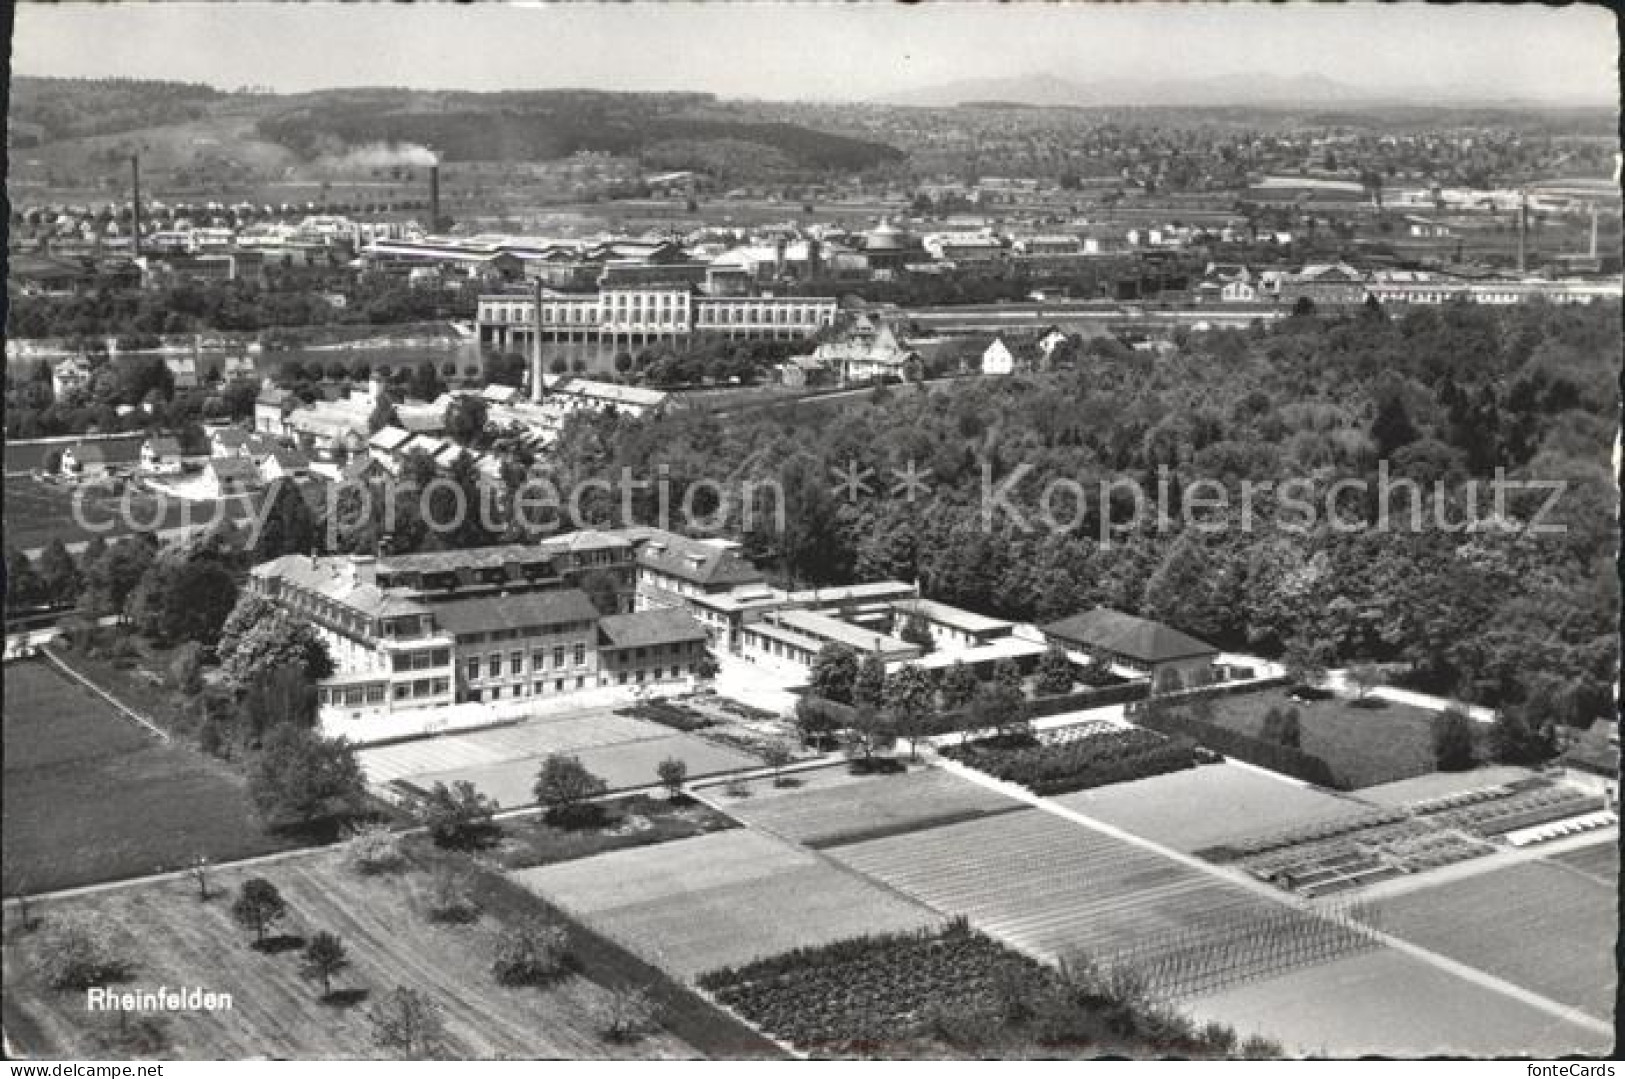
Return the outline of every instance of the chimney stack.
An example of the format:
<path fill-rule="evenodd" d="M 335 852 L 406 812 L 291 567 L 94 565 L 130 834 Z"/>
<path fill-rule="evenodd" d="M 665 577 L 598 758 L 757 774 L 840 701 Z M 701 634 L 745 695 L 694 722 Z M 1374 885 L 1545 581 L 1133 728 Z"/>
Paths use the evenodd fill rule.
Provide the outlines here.
<path fill-rule="evenodd" d="M 1518 205 L 1517 262 L 1517 268 L 1520 273 L 1525 271 L 1526 267 L 1527 198 L 1526 192 L 1520 192 L 1520 200 Z"/>
<path fill-rule="evenodd" d="M 439 232 L 440 210 L 439 171 L 438 163 L 429 166 L 429 185 L 430 217 L 428 230 L 431 234 Z"/>
<path fill-rule="evenodd" d="M 132 171 L 132 258 L 137 259 L 141 258 L 141 225 L 142 221 L 139 168 L 139 156 L 132 154 L 130 159 Z"/>
<path fill-rule="evenodd" d="M 1589 250 L 1589 258 L 1593 260 L 1597 259 L 1598 243 L 1598 227 L 1599 221 L 1597 204 L 1593 203 L 1591 207 L 1591 224 Z"/>
<path fill-rule="evenodd" d="M 542 302 L 543 286 L 542 279 L 537 277 L 534 283 L 534 301 L 532 323 L 532 344 L 530 397 L 533 403 L 541 403 L 544 399 L 545 393 L 542 340 Z"/>

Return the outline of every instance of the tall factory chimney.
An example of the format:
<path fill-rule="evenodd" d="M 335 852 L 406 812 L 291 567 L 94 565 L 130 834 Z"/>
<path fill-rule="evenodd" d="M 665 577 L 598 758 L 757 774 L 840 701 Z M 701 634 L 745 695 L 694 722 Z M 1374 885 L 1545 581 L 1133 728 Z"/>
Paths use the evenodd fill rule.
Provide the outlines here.
<path fill-rule="evenodd" d="M 1517 260 L 1517 268 L 1520 273 L 1525 272 L 1526 268 L 1527 220 L 1528 215 L 1527 198 L 1527 192 L 1520 192 L 1520 199 L 1518 207 Z"/>
<path fill-rule="evenodd" d="M 1593 260 L 1597 259 L 1598 241 L 1598 229 L 1599 221 L 1597 204 L 1593 203 L 1591 207 L 1591 223 L 1589 249 L 1589 258 Z"/>
<path fill-rule="evenodd" d="M 439 170 L 437 162 L 429 167 L 429 225 L 428 230 L 431 234 L 439 232 L 440 210 Z"/>
<path fill-rule="evenodd" d="M 132 154 L 130 159 L 132 171 L 132 257 L 138 260 L 141 256 L 141 225 L 142 221 L 140 188 L 139 157 Z"/>

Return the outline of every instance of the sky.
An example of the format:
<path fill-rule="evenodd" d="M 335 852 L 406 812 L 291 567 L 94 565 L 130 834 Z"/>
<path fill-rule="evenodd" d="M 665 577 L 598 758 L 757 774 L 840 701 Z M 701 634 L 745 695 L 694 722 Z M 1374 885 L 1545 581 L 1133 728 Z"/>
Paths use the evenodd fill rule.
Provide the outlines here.
<path fill-rule="evenodd" d="M 42 4 L 26 0 L 16 7 L 12 70 L 29 75 L 159 78 L 290 91 L 362 85 L 481 90 L 581 87 L 632 90 L 699 90 L 733 98 L 863 100 L 967 78 L 1052 74 L 1075 81 L 1194 78 L 1265 72 L 1280 75 L 1318 74 L 1379 95 L 1418 87 L 1489 99 L 1618 102 L 1617 43 L 1614 16 L 1603 6 L 1259 3 L 1111 4 L 942 0 L 907 7 L 878 0 L 593 3 L 403 4 L 125 2 Z"/>

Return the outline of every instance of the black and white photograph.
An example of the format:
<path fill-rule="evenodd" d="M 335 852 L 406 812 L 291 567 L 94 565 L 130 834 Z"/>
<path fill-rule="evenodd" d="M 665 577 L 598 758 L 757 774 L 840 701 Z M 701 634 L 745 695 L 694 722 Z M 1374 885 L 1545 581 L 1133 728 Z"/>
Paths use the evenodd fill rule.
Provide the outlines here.
<path fill-rule="evenodd" d="M 1618 17 L 1604 4 L 785 0 L 403 3 L 20 0 L 6 11 L 3 801 L 3 1048 L 8 1076 L 187 1077 L 316 1064 L 489 1074 L 499 1061 L 610 1062 L 695 1074 L 696 1063 L 1138 1061 L 1162 1070 L 1212 1062 L 1501 1061 L 1509 1076 L 1613 1076 L 1618 992 L 1622 187 Z"/>

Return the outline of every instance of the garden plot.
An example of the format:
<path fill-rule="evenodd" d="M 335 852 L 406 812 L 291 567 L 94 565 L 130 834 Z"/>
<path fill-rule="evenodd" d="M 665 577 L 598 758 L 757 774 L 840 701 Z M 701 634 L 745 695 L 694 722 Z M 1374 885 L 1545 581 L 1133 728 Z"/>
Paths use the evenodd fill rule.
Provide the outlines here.
<path fill-rule="evenodd" d="M 1606 947 L 1617 927 L 1617 899 L 1614 884 L 1541 861 L 1529 861 L 1399 894 L 1376 905 L 1382 930 L 1478 968 L 1554 1000 L 1583 1009 L 1602 1020 L 1612 1018 L 1616 983 L 1612 949 Z"/>
<path fill-rule="evenodd" d="M 519 723 L 458 734 L 445 735 L 358 750 L 357 755 L 371 783 L 380 786 L 398 778 L 479 767 L 522 758 L 542 758 L 553 752 L 575 753 L 592 747 L 670 736 L 671 730 L 654 723 L 623 716 L 604 709 L 558 717 L 539 717 Z"/>
<path fill-rule="evenodd" d="M 774 787 L 772 779 L 751 782 L 745 798 L 732 797 L 717 788 L 707 792 L 737 818 L 773 833 L 817 848 L 916 831 L 929 827 L 1023 808 L 1021 803 L 940 769 L 926 768 L 899 775 L 851 776 L 846 768 L 797 773 L 791 781 L 809 781 L 801 788 Z"/>
<path fill-rule="evenodd" d="M 512 877 L 673 974 L 690 978 L 708 970 L 737 965 L 794 948 L 821 944 L 861 934 L 899 931 L 937 925 L 941 920 L 935 912 L 837 867 L 819 856 L 754 832 L 735 830 L 518 872 Z"/>
<path fill-rule="evenodd" d="M 1493 988 L 1468 979 L 1393 948 L 1382 948 L 1186 1000 L 1182 1009 L 1199 1021 L 1218 1021 L 1278 1039 L 1290 1054 L 1342 1057 L 1381 1055 L 1408 1057 L 1436 1055 L 1556 1057 L 1570 1052 L 1607 1053 L 1612 1043 L 1611 1033 L 1555 1016 Z"/>
<path fill-rule="evenodd" d="M 1334 819 L 1365 807 L 1355 800 L 1291 782 L 1231 762 L 1227 762 L 1059 796 L 1054 801 L 1084 814 L 1175 849 L 1190 852 L 1253 834 Z"/>
<path fill-rule="evenodd" d="M 1088 827 L 1032 809 L 885 839 L 831 848 L 831 856 L 947 914 L 964 914 L 976 927 L 1027 952 L 1057 961 L 1079 952 L 1107 962 L 1132 948 L 1135 967 L 1168 975 L 1168 996 L 1192 991 L 1190 958 L 1201 957 L 1201 984 L 1226 984 L 1272 973 L 1299 963 L 1321 961 L 1368 945 L 1368 938 L 1338 921 L 1305 913 Z"/>
<path fill-rule="evenodd" d="M 1617 835 L 1609 835 L 1600 842 L 1581 847 L 1546 855 L 1547 860 L 1558 863 L 1572 870 L 1590 875 L 1610 888 L 1617 887 L 1619 875 L 1619 852 Z"/>

